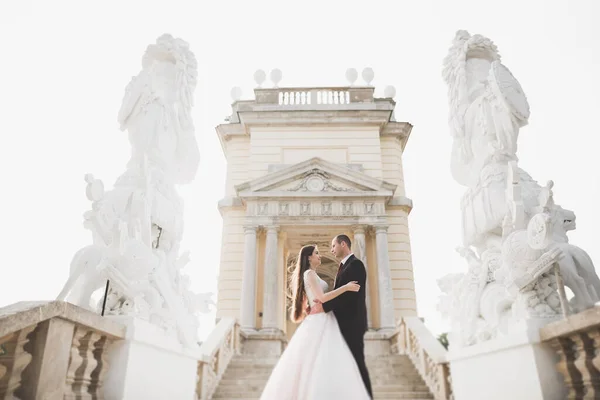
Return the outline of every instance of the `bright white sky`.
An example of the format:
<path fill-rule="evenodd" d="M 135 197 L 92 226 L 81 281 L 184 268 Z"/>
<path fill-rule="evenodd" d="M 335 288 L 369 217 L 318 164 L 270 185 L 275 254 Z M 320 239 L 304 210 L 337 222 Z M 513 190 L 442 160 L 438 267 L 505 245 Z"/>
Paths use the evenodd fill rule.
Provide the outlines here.
<path fill-rule="evenodd" d="M 121 1 L 7 0 L 0 3 L 0 36 L 4 38 L 0 78 L 0 104 L 3 142 L 0 157 L 3 263 L 1 267 L 0 307 L 19 301 L 54 299 L 66 279 L 71 258 L 78 249 L 91 243 L 91 234 L 82 227 L 82 214 L 91 206 L 85 196 L 84 173 L 91 172 L 110 188 L 123 169 L 130 153 L 126 135 L 118 130 L 116 117 L 127 82 L 140 71 L 143 50 L 165 31 L 188 41 L 199 60 L 200 72 L 194 115 L 202 160 L 196 182 L 179 190 L 186 202 L 186 228 L 182 248 L 191 250 L 192 261 L 187 268 L 197 291 L 215 291 L 221 245 L 221 220 L 216 203 L 223 197 L 226 165 L 214 128 L 230 113 L 230 88 L 242 86 L 245 98 L 252 98 L 254 70 L 280 68 L 284 73 L 280 86 L 345 85 L 345 69 L 371 66 L 375 72 L 376 95 L 381 95 L 386 84 L 397 87 L 396 119 L 415 125 L 404 156 L 407 195 L 415 201 L 410 223 L 419 314 L 436 334 L 447 329 L 435 309 L 439 291 L 435 280 L 448 272 L 462 271 L 466 266 L 453 249 L 460 244 L 459 202 L 463 189 L 450 178 L 449 166 L 451 140 L 448 130 L 446 88 L 441 79 L 441 62 L 457 29 L 484 34 L 496 42 L 506 64 L 523 86 L 531 105 L 532 115 L 518 142 L 522 167 L 543 184 L 550 179 L 555 180 L 555 201 L 577 213 L 579 229 L 571 234 L 571 242 L 587 250 L 600 266 L 600 211 L 600 158 L 597 151 L 600 104 L 600 6 L 596 0 L 551 1 L 547 0 L 492 1 L 474 0 L 367 1 L 353 5 L 347 1 Z M 203 318 L 202 337 L 211 330 L 214 313 Z"/>

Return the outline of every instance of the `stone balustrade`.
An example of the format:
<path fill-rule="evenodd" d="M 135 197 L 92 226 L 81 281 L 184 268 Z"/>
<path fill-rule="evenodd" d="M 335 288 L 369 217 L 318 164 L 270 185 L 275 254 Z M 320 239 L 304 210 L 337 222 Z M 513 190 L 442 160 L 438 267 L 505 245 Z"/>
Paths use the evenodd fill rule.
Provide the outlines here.
<path fill-rule="evenodd" d="M 0 399 L 103 399 L 102 387 L 108 367 L 106 357 L 108 350 L 112 343 L 125 337 L 125 327 L 116 322 L 68 303 L 56 302 L 21 302 L 0 309 Z"/>
<path fill-rule="evenodd" d="M 556 366 L 557 370 L 563 375 L 564 384 L 568 391 L 568 399 L 595 399 L 600 398 L 600 350 L 600 306 L 592 308 L 547 325 L 540 330 L 540 337 L 542 341 L 550 345 L 556 351 L 559 360 Z"/>
<path fill-rule="evenodd" d="M 450 380 L 450 375 L 449 366 L 446 360 L 446 350 L 426 327 L 420 318 L 416 317 L 403 317 L 398 324 L 395 332 L 391 339 L 392 343 L 392 351 L 405 355 L 409 357 L 436 400 L 445 400 L 452 399 L 452 390 Z"/>
<path fill-rule="evenodd" d="M 374 102 L 374 87 L 328 87 L 326 88 L 259 88 L 254 90 L 257 104 L 285 106 L 316 105 L 341 105 L 355 103 Z"/>
<path fill-rule="evenodd" d="M 201 354 L 201 358 L 198 363 L 198 380 L 196 392 L 198 400 L 206 400 L 211 399 L 226 369 L 234 355 L 239 354 L 240 350 L 241 334 L 239 325 L 235 319 L 231 318 L 222 318 L 218 323 L 209 336 L 206 341 L 202 343 L 200 350 Z"/>

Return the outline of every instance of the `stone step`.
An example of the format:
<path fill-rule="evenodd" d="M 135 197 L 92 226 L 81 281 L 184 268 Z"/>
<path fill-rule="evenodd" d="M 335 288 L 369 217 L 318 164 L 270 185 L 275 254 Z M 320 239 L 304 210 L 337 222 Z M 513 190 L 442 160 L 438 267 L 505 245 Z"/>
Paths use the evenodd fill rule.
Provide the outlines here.
<path fill-rule="evenodd" d="M 275 367 L 275 363 L 274 365 L 262 363 L 257 362 L 253 362 L 255 363 L 230 363 L 228 367 L 228 368 L 237 369 L 272 369 Z"/>
<path fill-rule="evenodd" d="M 389 400 L 395 399 L 400 400 L 434 400 L 433 396 L 428 393 L 414 392 L 406 392 L 402 393 L 394 392 L 383 393 L 373 392 L 374 400 L 384 399 Z M 224 393 L 217 392 L 212 398 L 215 399 L 260 399 L 261 392 L 259 391 L 257 392 Z"/>
<path fill-rule="evenodd" d="M 420 377 L 420 375 L 417 371 L 413 370 L 412 371 L 404 370 L 382 369 L 377 369 L 369 368 L 367 367 L 370 375 L 375 375 L 396 376 L 401 377 L 399 376 L 414 377 Z"/>
<path fill-rule="evenodd" d="M 375 400 L 382 399 L 390 400 L 394 399 L 409 400 L 433 399 L 426 385 L 408 357 L 400 355 L 391 355 L 378 357 L 367 357 L 366 362 L 370 373 Z M 213 397 L 215 399 L 247 400 L 254 399 L 258 400 L 278 360 L 271 358 L 267 359 L 244 355 L 235 357 L 229 365 Z"/>
<path fill-rule="evenodd" d="M 385 399 L 400 399 L 404 400 L 408 399 L 415 400 L 434 400 L 433 396 L 428 393 L 414 392 L 379 392 L 373 391 L 374 400 Z"/>
<path fill-rule="evenodd" d="M 392 383 L 396 382 L 396 383 L 404 385 L 411 384 L 424 384 L 423 380 L 419 377 L 394 376 L 387 376 L 372 374 L 371 372 L 370 377 L 372 382 L 388 383 Z"/>
<path fill-rule="evenodd" d="M 254 364 L 263 365 L 270 365 L 275 366 L 273 365 L 277 364 L 277 360 L 265 359 L 238 359 L 234 358 L 230 363 L 232 364 L 243 365 L 250 365 Z"/>
<path fill-rule="evenodd" d="M 228 370 L 224 373 L 227 375 L 235 376 L 233 375 L 242 376 L 254 375 L 257 376 L 270 376 L 272 372 L 272 369 L 264 370 L 253 370 L 251 369 L 243 370 L 239 369 L 241 370 Z"/>
<path fill-rule="evenodd" d="M 425 384 L 408 384 L 410 385 L 396 383 L 394 384 L 383 385 L 374 383 L 372 383 L 372 387 L 374 391 L 396 391 L 396 392 L 400 391 L 421 392 L 423 391 L 427 392 L 429 390 Z"/>

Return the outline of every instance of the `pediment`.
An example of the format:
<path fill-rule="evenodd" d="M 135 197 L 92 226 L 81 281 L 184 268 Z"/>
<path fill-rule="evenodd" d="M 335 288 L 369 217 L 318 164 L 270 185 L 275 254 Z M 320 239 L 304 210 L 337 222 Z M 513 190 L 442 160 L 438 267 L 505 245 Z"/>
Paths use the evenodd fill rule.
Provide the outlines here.
<path fill-rule="evenodd" d="M 242 198 L 255 197 L 335 197 L 339 196 L 346 197 L 364 196 L 379 197 L 389 197 L 393 195 L 396 185 L 371 177 L 361 172 L 326 161 L 320 158 L 314 158 L 269 174 L 257 179 L 236 186 L 237 195 Z"/>

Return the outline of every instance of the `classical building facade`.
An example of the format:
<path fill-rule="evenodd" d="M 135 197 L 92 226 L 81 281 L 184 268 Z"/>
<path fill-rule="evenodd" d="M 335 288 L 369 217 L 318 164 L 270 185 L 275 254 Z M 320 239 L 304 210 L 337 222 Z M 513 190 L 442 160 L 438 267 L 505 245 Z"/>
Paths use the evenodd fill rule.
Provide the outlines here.
<path fill-rule="evenodd" d="M 409 123 L 394 121 L 395 101 L 391 98 L 374 98 L 374 87 L 342 87 L 338 88 L 294 88 L 254 89 L 255 100 L 234 101 L 228 123 L 216 127 L 228 164 L 225 196 L 218 205 L 224 222 L 218 290 L 217 317 L 238 317 L 243 330 L 292 335 L 296 325 L 289 321 L 289 275 L 300 247 L 306 244 L 317 244 L 324 258 L 320 276 L 332 285 L 339 261 L 332 257 L 329 250 L 331 240 L 336 234 L 345 233 L 353 240 L 353 252 L 364 261 L 368 272 L 367 295 L 370 329 L 375 330 L 392 330 L 400 316 L 413 316 L 417 314 L 408 221 L 412 203 L 405 195 L 402 155 L 412 127 Z"/>

